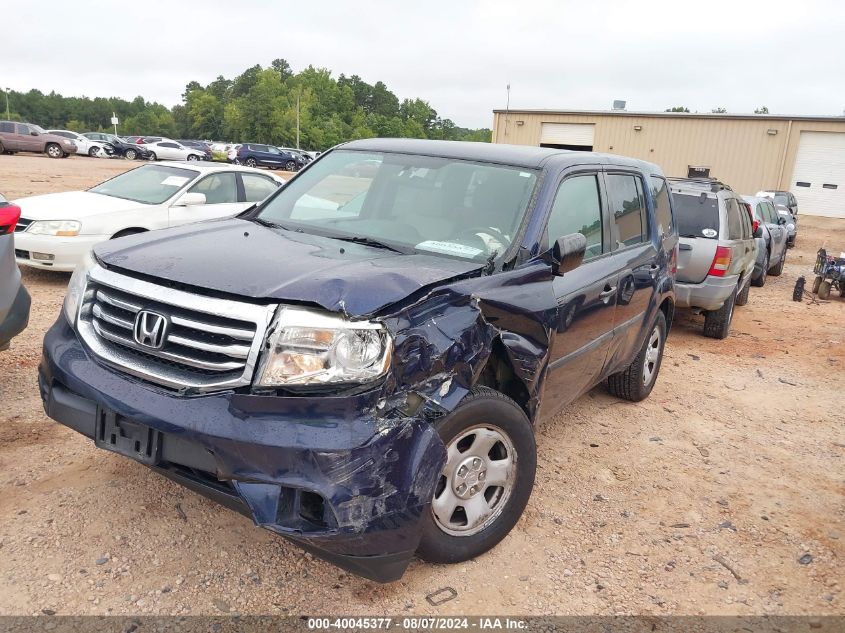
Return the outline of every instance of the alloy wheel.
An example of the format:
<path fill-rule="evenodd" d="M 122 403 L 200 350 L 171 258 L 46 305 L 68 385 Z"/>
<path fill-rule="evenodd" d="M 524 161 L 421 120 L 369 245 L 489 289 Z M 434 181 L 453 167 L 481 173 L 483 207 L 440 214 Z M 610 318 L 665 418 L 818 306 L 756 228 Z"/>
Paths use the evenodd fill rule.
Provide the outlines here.
<path fill-rule="evenodd" d="M 517 463 L 517 455 L 512 440 L 504 431 L 493 425 L 481 424 L 464 431 L 447 445 L 447 462 L 443 469 L 435 491 L 432 507 L 435 522 L 442 531 L 453 536 L 471 536 L 480 532 L 492 524 L 499 516 L 507 504 L 515 483 Z"/>
<path fill-rule="evenodd" d="M 661 335 L 659 328 L 655 327 L 650 335 L 646 349 L 643 370 L 643 382 L 644 386 L 648 386 L 654 378 L 660 357 Z"/>

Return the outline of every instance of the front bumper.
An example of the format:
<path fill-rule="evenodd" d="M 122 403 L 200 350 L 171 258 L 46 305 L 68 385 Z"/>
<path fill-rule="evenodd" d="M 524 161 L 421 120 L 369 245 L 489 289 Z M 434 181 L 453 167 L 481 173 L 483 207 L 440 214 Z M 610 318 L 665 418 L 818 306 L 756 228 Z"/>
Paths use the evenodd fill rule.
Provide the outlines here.
<path fill-rule="evenodd" d="M 20 333 L 27 327 L 29 318 L 31 303 L 31 299 L 25 287 L 21 283 L 11 305 L 0 323 L 0 350 L 5 348 L 14 336 Z"/>
<path fill-rule="evenodd" d="M 15 242 L 16 260 L 19 265 L 64 272 L 72 272 L 85 255 L 97 244 L 109 239 L 108 235 L 79 235 L 71 237 L 63 237 L 47 235 L 31 235 L 25 231 L 15 233 Z M 35 259 L 33 253 L 52 255 L 54 259 Z"/>
<path fill-rule="evenodd" d="M 737 286 L 739 280 L 738 276 L 716 277 L 708 275 L 702 283 L 694 283 L 676 282 L 675 286 L 676 300 L 676 307 L 683 308 L 696 308 L 704 310 L 715 310 L 719 309 Z"/>
<path fill-rule="evenodd" d="M 427 512 L 445 457 L 445 448 L 431 424 L 422 418 L 377 418 L 378 397 L 375 391 L 348 397 L 306 396 L 262 396 L 245 393 L 223 392 L 198 396 L 179 396 L 107 368 L 92 359 L 62 315 L 46 335 L 38 382 L 47 415 L 92 439 L 105 428 L 143 426 L 156 432 L 156 455 L 139 455 L 136 459 L 188 487 L 252 518 L 255 524 L 282 535 L 315 554 L 361 576 L 385 583 L 400 578 L 419 544 L 422 512 Z"/>

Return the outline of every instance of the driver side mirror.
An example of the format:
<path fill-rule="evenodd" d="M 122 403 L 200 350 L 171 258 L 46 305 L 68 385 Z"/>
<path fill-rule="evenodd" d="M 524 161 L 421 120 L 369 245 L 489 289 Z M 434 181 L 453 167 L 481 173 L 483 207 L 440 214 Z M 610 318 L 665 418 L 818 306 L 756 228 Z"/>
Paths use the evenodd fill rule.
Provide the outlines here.
<path fill-rule="evenodd" d="M 184 194 L 178 199 L 175 202 L 172 206 L 177 207 L 182 207 L 202 205 L 206 204 L 206 196 L 202 193 L 189 192 Z"/>
<path fill-rule="evenodd" d="M 31 130 L 30 133 L 31 136 L 39 136 L 39 133 L 37 131 Z"/>
<path fill-rule="evenodd" d="M 779 216 L 778 219 L 778 224 L 780 225 L 784 225 L 787 223 L 787 219 L 785 217 L 781 216 Z"/>
<path fill-rule="evenodd" d="M 581 265 L 585 254 L 587 244 L 585 235 L 578 233 L 573 233 L 557 239 L 552 248 L 552 253 L 554 273 L 559 276 L 576 268 Z"/>

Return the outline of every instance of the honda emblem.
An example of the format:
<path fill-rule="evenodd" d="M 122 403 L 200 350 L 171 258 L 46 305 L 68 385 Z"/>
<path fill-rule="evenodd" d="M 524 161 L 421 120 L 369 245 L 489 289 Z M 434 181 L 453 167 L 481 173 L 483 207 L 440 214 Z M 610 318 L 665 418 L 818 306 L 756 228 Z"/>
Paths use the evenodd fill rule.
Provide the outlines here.
<path fill-rule="evenodd" d="M 153 349 L 160 349 L 165 345 L 168 327 L 168 319 L 163 315 L 142 309 L 136 316 L 134 327 L 134 340 L 141 346 Z"/>

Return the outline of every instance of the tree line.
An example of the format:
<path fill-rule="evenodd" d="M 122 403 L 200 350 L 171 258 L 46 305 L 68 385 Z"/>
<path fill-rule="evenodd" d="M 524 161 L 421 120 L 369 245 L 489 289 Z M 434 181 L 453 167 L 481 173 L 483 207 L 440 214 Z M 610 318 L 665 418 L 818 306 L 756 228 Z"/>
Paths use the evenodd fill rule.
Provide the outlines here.
<path fill-rule="evenodd" d="M 346 140 L 375 137 L 403 137 L 490 142 L 492 130 L 461 128 L 448 118 L 442 118 L 428 102 L 418 98 L 400 100 L 382 81 L 369 84 L 356 75 L 334 77 L 328 69 L 309 66 L 296 74 L 284 59 L 275 59 L 268 68 L 256 64 L 233 79 L 221 76 L 204 86 L 194 80 L 187 84 L 180 103 L 170 108 L 139 96 L 131 101 L 113 97 L 66 97 L 54 92 L 45 94 L 37 90 L 8 92 L 11 119 L 35 123 L 49 129 L 65 128 L 80 132 L 113 130 L 110 120 L 114 111 L 120 120 L 119 133 L 241 142 L 249 141 L 294 147 L 297 139 L 297 110 L 299 117 L 299 142 L 302 149 L 323 150 Z"/>

